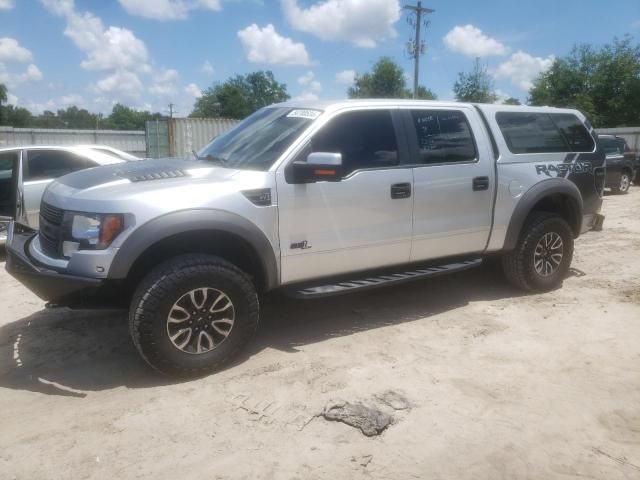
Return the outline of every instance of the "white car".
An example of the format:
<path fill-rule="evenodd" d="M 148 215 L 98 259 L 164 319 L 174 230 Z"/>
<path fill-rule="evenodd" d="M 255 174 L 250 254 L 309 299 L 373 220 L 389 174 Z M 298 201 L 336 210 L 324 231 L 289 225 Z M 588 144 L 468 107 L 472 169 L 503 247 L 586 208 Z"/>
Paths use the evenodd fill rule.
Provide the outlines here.
<path fill-rule="evenodd" d="M 59 177 L 72 172 L 93 167 L 115 164 L 138 160 L 137 157 L 110 147 L 98 145 L 84 145 L 82 146 L 33 146 L 4 148 L 0 149 L 0 245 L 5 244 L 8 221 L 14 218 L 34 228 L 38 228 L 40 203 L 42 195 L 49 183 Z"/>

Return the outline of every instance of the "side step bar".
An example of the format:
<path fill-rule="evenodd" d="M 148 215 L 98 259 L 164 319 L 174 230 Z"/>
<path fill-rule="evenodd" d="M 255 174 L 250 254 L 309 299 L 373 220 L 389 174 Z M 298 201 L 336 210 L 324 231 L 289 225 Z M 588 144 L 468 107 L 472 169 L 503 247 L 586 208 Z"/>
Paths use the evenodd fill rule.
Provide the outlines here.
<path fill-rule="evenodd" d="M 402 283 L 470 269 L 481 265 L 483 259 L 474 259 L 438 266 L 428 267 L 428 268 L 405 271 L 377 276 L 371 276 L 359 279 L 354 279 L 331 284 L 318 285 L 294 286 L 285 289 L 286 294 L 295 298 L 316 298 L 334 295 L 343 294 Z"/>

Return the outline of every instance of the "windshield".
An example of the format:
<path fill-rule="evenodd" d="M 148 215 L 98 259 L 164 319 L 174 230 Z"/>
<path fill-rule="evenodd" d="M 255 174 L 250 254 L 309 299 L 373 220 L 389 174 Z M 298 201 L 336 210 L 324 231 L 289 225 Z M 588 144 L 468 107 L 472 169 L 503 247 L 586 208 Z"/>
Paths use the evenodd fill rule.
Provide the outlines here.
<path fill-rule="evenodd" d="M 322 112 L 316 110 L 285 108 L 264 108 L 254 113 L 229 132 L 215 139 L 196 154 L 200 159 L 220 162 L 224 167 L 267 171 L 273 164 L 293 142 Z"/>

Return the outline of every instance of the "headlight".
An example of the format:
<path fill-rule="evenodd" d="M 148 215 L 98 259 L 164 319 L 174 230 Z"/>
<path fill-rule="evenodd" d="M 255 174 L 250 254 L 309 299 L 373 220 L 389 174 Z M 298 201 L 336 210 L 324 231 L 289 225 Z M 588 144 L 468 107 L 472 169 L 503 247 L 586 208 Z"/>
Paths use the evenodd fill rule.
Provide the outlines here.
<path fill-rule="evenodd" d="M 65 226 L 66 233 L 63 245 L 63 255 L 68 258 L 75 250 L 99 250 L 106 249 L 112 242 L 124 229 L 124 216 L 121 214 L 95 214 L 66 212 L 63 223 Z"/>

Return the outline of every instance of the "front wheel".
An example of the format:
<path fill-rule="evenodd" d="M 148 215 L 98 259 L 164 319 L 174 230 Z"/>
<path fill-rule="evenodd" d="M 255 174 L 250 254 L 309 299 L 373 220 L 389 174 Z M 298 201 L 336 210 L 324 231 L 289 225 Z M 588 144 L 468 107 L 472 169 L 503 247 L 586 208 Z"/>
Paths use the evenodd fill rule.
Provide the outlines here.
<path fill-rule="evenodd" d="M 534 212 L 528 219 L 522 232 L 516 248 L 502 257 L 503 270 L 508 281 L 522 290 L 536 292 L 546 292 L 559 287 L 567 274 L 572 260 L 574 244 L 573 233 L 567 222 L 562 218 L 554 214 L 542 212 Z"/>
<path fill-rule="evenodd" d="M 618 194 L 624 194 L 628 193 L 631 183 L 631 177 L 630 173 L 626 172 L 622 172 L 619 183 L 618 185 L 612 188 L 613 193 Z"/>
<path fill-rule="evenodd" d="M 233 265 L 220 258 L 207 255 L 191 254 L 172 258 L 151 271 L 140 284 L 132 299 L 129 321 L 131 335 L 136 348 L 147 363 L 164 374 L 189 376 L 205 374 L 214 371 L 234 357 L 249 340 L 258 326 L 259 310 L 258 297 L 253 285 L 247 276 Z"/>

